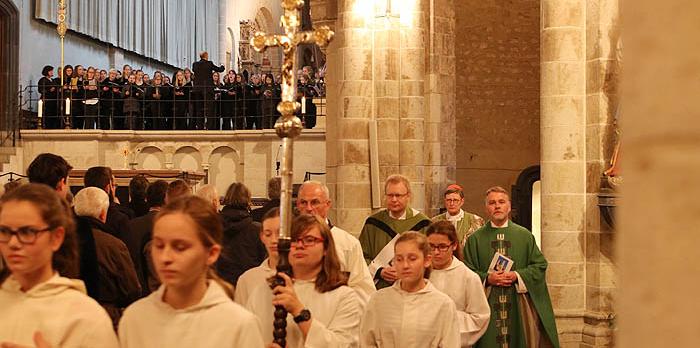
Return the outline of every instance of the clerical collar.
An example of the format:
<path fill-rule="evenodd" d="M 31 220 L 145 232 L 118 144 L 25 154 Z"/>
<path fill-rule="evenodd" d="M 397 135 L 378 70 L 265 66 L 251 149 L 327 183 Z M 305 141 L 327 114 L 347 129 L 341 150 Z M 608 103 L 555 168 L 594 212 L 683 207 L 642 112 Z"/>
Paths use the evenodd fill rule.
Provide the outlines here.
<path fill-rule="evenodd" d="M 510 220 L 506 220 L 503 225 L 499 226 L 497 225 L 492 221 L 490 221 L 491 227 L 496 228 L 504 228 L 508 227 L 509 221 Z"/>
<path fill-rule="evenodd" d="M 458 214 L 453 216 L 454 215 L 450 215 L 449 211 L 447 212 L 446 213 L 446 220 L 451 221 L 458 221 L 463 219 L 464 217 L 464 211 L 461 209 L 460 209 Z"/>
<path fill-rule="evenodd" d="M 389 216 L 394 219 L 399 220 L 406 220 L 407 218 L 407 212 L 408 208 L 406 208 L 403 212 L 401 216 L 397 217 L 394 217 L 391 212 L 390 210 L 389 212 Z"/>

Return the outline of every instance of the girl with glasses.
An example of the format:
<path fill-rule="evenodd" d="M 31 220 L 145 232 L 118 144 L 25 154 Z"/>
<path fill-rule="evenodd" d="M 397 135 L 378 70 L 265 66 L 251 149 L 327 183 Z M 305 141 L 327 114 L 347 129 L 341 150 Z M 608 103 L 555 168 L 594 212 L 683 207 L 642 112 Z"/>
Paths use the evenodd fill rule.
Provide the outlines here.
<path fill-rule="evenodd" d="M 41 184 L 26 184 L 3 196 L 0 202 L 0 248 L 6 267 L 0 273 L 0 343 L 12 343 L 21 346 L 84 347 L 119 347 L 109 316 L 98 303 L 87 296 L 83 282 L 69 278 L 77 278 L 79 273 L 77 245 L 72 214 L 66 202 L 59 197 L 53 189 Z"/>
<path fill-rule="evenodd" d="M 168 203 L 156 216 L 154 220 L 151 254 L 156 272 L 162 283 L 158 290 L 128 307 L 125 311 L 119 326 L 119 337 L 122 348 L 129 347 L 261 347 L 263 343 L 255 316 L 232 301 L 233 291 L 231 285 L 219 278 L 213 267 L 220 254 L 223 231 L 220 219 L 212 204 L 198 196 L 187 196 Z"/>
<path fill-rule="evenodd" d="M 409 231 L 402 234 L 396 241 L 394 248 L 395 253 L 393 263 L 399 279 L 391 286 L 377 291 L 370 299 L 362 320 L 360 347 L 443 348 L 459 347 L 460 343 L 457 312 L 453 301 L 426 279 L 430 278 L 432 257 L 429 244 L 425 236 L 419 232 Z"/>
<path fill-rule="evenodd" d="M 430 225 L 426 233 L 428 242 L 432 252 L 432 270 L 430 274 L 430 282 L 438 289 L 450 297 L 455 303 L 459 320 L 459 328 L 461 339 L 461 347 L 471 347 L 482 336 L 488 326 L 491 311 L 486 298 L 483 285 L 478 275 L 464 265 L 455 225 L 449 221 L 440 221 Z"/>
<path fill-rule="evenodd" d="M 313 215 L 300 215 L 292 221 L 291 234 L 292 243 L 289 257 L 293 278 L 279 272 L 284 281 L 284 285 L 276 285 L 271 292 L 267 281 L 260 280 L 248 294 L 247 307 L 259 316 L 266 343 L 272 342 L 273 318 L 274 306 L 281 306 L 288 311 L 286 340 L 288 348 L 303 347 L 356 347 L 358 343 L 358 332 L 361 314 L 361 305 L 354 290 L 347 286 L 348 275 L 340 270 L 340 264 L 330 230 L 324 221 Z M 279 348 L 275 343 L 268 346 Z M 262 225 L 265 234 L 265 220 Z M 269 249 L 270 243 L 266 243 Z"/>

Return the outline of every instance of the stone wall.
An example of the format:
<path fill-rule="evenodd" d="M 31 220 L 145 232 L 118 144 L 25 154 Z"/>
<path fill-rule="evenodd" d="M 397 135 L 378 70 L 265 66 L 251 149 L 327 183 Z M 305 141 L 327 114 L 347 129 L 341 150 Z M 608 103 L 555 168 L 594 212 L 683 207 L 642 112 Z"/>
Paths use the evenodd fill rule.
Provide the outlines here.
<path fill-rule="evenodd" d="M 456 181 L 465 188 L 465 209 L 484 216 L 483 195 L 487 188 L 498 184 L 510 190 L 522 170 L 530 166 L 539 164 L 540 156 L 539 104 L 540 90 L 540 0 L 501 1 L 487 0 L 461 0 L 454 2 L 456 17 L 455 33 L 456 73 Z"/>
<path fill-rule="evenodd" d="M 222 196 L 232 182 L 243 182 L 251 191 L 253 197 L 267 197 L 267 181 L 276 174 L 276 158 L 281 142 L 273 130 L 224 132 L 208 131 L 176 132 L 158 131 L 135 132 L 131 131 L 96 131 L 28 130 L 22 132 L 21 151 L 3 168 L 4 172 L 13 171 L 22 174 L 37 154 L 48 152 L 63 156 L 75 169 L 86 169 L 93 166 L 103 165 L 118 169 L 174 169 L 208 173 L 208 182 L 216 185 Z M 303 182 L 305 172 L 324 172 L 325 162 L 325 132 L 321 130 L 306 130 L 295 140 L 294 183 Z M 322 182 L 326 179 L 321 176 L 313 178 Z"/>

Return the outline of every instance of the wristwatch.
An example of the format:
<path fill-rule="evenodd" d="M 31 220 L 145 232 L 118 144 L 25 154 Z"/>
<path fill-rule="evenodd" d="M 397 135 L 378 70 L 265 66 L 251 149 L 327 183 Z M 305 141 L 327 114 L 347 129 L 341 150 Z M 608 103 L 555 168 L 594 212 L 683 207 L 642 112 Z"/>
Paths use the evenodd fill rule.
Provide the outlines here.
<path fill-rule="evenodd" d="M 303 309 L 299 314 L 293 318 L 295 323 L 299 323 L 307 321 L 311 319 L 311 314 L 309 310 L 307 309 Z"/>

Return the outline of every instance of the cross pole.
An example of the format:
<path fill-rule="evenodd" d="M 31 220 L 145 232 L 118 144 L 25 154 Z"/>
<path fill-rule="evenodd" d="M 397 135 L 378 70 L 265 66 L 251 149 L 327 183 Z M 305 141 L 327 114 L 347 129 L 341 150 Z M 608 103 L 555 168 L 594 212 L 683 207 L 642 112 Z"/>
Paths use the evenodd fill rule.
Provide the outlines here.
<path fill-rule="evenodd" d="M 280 212 L 280 233 L 278 246 L 279 258 L 276 271 L 291 274 L 291 267 L 288 260 L 288 256 L 291 245 L 291 237 L 293 166 L 293 139 L 301 133 L 302 124 L 299 118 L 294 115 L 300 107 L 300 103 L 296 102 L 296 80 L 295 71 L 297 47 L 301 44 L 308 44 L 313 43 L 323 47 L 327 46 L 332 39 L 334 34 L 327 26 L 322 26 L 312 31 L 301 31 L 301 10 L 304 5 L 304 0 L 281 0 L 281 4 L 285 14 L 281 17 L 281 23 L 285 31 L 285 35 L 267 35 L 261 32 L 255 33 L 251 44 L 256 51 L 263 52 L 270 47 L 281 47 L 284 54 L 283 63 L 281 68 L 282 78 L 281 86 L 282 90 L 281 100 L 276 109 L 282 114 L 274 125 L 277 134 L 282 140 L 281 183 Z M 276 306 L 273 335 L 274 342 L 282 347 L 286 347 L 286 325 L 287 311 L 281 306 Z M 284 285 L 284 281 L 279 275 L 271 286 Z"/>

